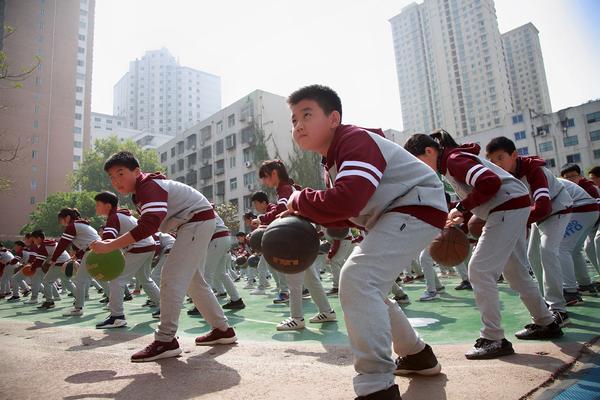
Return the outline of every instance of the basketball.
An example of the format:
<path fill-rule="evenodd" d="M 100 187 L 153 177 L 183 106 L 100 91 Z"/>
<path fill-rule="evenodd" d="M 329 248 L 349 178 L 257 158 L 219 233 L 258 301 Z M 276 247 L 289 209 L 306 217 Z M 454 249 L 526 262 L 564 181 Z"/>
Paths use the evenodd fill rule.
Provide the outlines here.
<path fill-rule="evenodd" d="M 263 254 L 267 262 L 276 270 L 280 272 L 289 274 L 298 273 L 303 271 L 310 267 L 315 260 L 319 252 L 320 244 L 317 231 L 313 225 L 305 219 L 295 216 L 290 216 L 278 219 L 269 225 L 262 238 L 262 248 Z"/>
<path fill-rule="evenodd" d="M 439 236 L 435 238 L 431 244 L 429 249 L 431 257 L 439 264 L 443 266 L 451 267 L 459 264 L 466 259 L 469 249 L 469 242 L 465 233 L 456 227 L 452 226 L 444 228 Z"/>
<path fill-rule="evenodd" d="M 251 267 L 256 268 L 258 265 L 260 260 L 260 256 L 254 255 L 252 255 L 248 258 L 247 262 L 249 267 Z"/>
<path fill-rule="evenodd" d="M 32 268 L 30 264 L 28 264 L 24 266 L 22 270 L 24 276 L 30 277 L 34 275 L 35 273 L 32 269 Z"/>
<path fill-rule="evenodd" d="M 322 241 L 319 247 L 319 253 L 317 254 L 328 254 L 328 252 L 329 252 L 332 244 L 326 241 Z"/>
<path fill-rule="evenodd" d="M 330 228 L 326 228 L 326 235 L 332 239 L 337 240 L 341 240 L 348 236 L 349 232 L 349 228 L 347 227 L 328 227 Z"/>
<path fill-rule="evenodd" d="M 248 261 L 246 257 L 244 256 L 239 256 L 241 257 L 237 257 L 235 261 L 236 265 L 241 266 L 245 264 Z"/>
<path fill-rule="evenodd" d="M 256 252 L 261 252 L 261 244 L 263 235 L 265 231 L 266 227 L 261 225 L 258 228 L 251 232 L 250 237 L 249 244 L 253 251 Z"/>
<path fill-rule="evenodd" d="M 87 270 L 92 277 L 99 280 L 108 281 L 115 279 L 123 272 L 125 264 L 124 256 L 120 250 L 116 250 L 111 252 L 103 254 L 95 253 L 91 251 L 87 252 L 84 258 Z"/>
<path fill-rule="evenodd" d="M 486 222 L 486 221 L 479 218 L 473 215 L 468 222 L 468 230 L 471 235 L 475 238 L 479 238 L 482 234 L 482 230 Z"/>

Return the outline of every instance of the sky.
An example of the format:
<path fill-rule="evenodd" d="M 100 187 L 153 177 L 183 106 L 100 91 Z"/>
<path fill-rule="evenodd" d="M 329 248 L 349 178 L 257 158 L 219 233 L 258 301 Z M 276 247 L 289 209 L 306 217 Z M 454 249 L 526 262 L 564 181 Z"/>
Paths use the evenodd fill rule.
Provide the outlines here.
<path fill-rule="evenodd" d="M 305 0 L 301 2 L 254 0 L 195 1 L 191 0 L 96 0 L 92 86 L 92 111 L 112 114 L 113 85 L 128 71 L 129 62 L 142 57 L 145 51 L 165 47 L 184 65 L 221 76 L 222 107 L 227 106 L 256 89 L 260 89 L 284 96 L 304 85 L 315 83 L 325 84 L 335 89 L 342 99 L 345 122 L 367 127 L 402 129 L 402 121 L 391 30 L 388 20 L 413 1 L 403 0 L 326 0 Z M 600 25 L 596 22 L 600 14 L 600 0 L 496 0 L 496 10 L 501 34 L 530 21 L 538 27 L 553 110 L 574 106 L 600 97 Z"/>

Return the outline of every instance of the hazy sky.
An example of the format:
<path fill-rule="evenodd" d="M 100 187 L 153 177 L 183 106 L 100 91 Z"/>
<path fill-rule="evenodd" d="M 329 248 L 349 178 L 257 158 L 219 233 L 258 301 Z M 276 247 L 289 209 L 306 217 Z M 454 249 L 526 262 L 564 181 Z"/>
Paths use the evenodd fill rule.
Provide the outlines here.
<path fill-rule="evenodd" d="M 129 62 L 142 56 L 146 50 L 166 47 L 183 65 L 219 75 L 222 80 L 222 105 L 227 106 L 255 89 L 261 89 L 285 96 L 300 86 L 313 83 L 325 84 L 334 88 L 342 98 L 344 109 L 344 121 L 363 126 L 402 129 L 402 122 L 390 23 L 388 19 L 399 13 L 411 1 L 307 0 L 300 2 L 283 1 L 97 0 L 96 6 L 92 95 L 92 111 L 112 114 L 112 87 L 128 69 Z M 531 21 L 539 30 L 553 110 L 573 106 L 600 96 L 600 25 L 596 22 L 600 14 L 600 0 L 495 0 L 501 33 Z"/>

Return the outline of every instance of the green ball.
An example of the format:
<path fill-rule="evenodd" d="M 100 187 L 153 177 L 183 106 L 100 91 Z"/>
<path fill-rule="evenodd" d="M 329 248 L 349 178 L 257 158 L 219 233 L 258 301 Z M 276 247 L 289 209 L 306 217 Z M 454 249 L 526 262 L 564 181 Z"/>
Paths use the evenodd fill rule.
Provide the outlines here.
<path fill-rule="evenodd" d="M 84 258 L 88 272 L 92 277 L 99 280 L 108 281 L 115 279 L 124 271 L 125 261 L 123 254 L 119 249 L 105 254 L 99 254 L 91 251 L 87 252 Z"/>

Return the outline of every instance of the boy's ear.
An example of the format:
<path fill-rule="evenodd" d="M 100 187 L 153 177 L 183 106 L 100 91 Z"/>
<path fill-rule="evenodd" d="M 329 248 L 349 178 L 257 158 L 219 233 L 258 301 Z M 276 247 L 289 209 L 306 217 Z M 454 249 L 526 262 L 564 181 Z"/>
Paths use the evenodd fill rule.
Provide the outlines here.
<path fill-rule="evenodd" d="M 329 116 L 330 122 L 332 128 L 337 128 L 341 123 L 341 116 L 339 112 L 337 111 L 332 111 Z"/>

